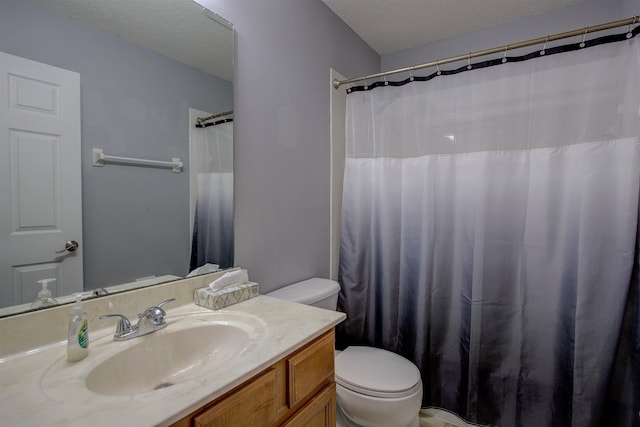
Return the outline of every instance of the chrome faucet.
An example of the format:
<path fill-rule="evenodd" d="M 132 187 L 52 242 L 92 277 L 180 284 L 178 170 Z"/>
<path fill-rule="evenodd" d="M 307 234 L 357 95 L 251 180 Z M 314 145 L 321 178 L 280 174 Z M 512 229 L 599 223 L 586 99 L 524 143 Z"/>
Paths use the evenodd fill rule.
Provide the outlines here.
<path fill-rule="evenodd" d="M 119 318 L 114 335 L 114 341 L 123 341 L 148 334 L 164 328 L 167 326 L 165 319 L 166 313 L 161 307 L 166 304 L 176 300 L 173 298 L 162 302 L 158 305 L 147 308 L 143 313 L 138 315 L 138 324 L 134 327 L 126 316 L 119 314 L 111 314 L 100 316 L 100 319 L 115 318 Z"/>

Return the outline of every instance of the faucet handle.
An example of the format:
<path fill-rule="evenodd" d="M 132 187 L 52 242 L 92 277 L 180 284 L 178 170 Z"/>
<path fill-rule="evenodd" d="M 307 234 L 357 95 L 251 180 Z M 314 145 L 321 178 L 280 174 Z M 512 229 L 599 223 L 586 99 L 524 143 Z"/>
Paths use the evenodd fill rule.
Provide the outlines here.
<path fill-rule="evenodd" d="M 164 323 L 164 317 L 166 313 L 163 309 L 158 306 L 153 306 L 146 309 L 143 314 L 138 314 L 139 319 L 139 323 L 144 319 L 152 320 L 154 324 L 158 325 Z"/>
<path fill-rule="evenodd" d="M 158 304 L 157 303 L 157 307 L 161 308 L 162 306 L 175 301 L 177 300 L 175 298 L 171 298 L 169 299 L 164 301 Z"/>
<path fill-rule="evenodd" d="M 101 320 L 109 318 L 119 318 L 114 335 L 114 340 L 120 340 L 124 339 L 131 334 L 136 332 L 135 331 L 131 324 L 129 320 L 126 316 L 119 314 L 108 314 L 99 317 Z"/>
<path fill-rule="evenodd" d="M 171 298 L 160 303 L 154 306 L 149 307 L 142 313 L 138 315 L 139 322 L 145 317 L 149 318 L 153 320 L 155 324 L 159 324 L 164 323 L 164 317 L 166 314 L 165 310 L 161 308 L 162 306 L 174 301 L 175 301 L 175 298 Z"/>

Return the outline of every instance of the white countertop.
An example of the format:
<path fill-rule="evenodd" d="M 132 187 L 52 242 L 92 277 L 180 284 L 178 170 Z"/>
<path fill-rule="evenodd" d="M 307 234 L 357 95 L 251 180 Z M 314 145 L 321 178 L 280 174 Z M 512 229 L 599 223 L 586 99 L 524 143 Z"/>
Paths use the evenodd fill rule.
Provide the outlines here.
<path fill-rule="evenodd" d="M 218 311 L 213 311 L 191 304 L 167 309 L 167 328 L 157 332 L 170 331 L 173 322 L 186 322 L 203 314 L 222 316 L 227 312 L 241 316 L 250 316 L 261 320 L 257 340 L 237 357 L 225 363 L 223 368 L 204 372 L 198 378 L 154 391 L 128 396 L 106 396 L 94 393 L 84 387 L 84 377 L 92 367 L 125 346 L 134 345 L 143 337 L 124 342 L 113 342 L 114 327 L 90 332 L 89 356 L 83 360 L 72 364 L 66 362 L 66 341 L 49 345 L 0 360 L 0 425 L 5 426 L 127 426 L 131 425 L 144 426 L 169 425 L 250 378 L 294 350 L 334 327 L 345 318 L 344 314 L 262 296 L 254 298 Z M 58 381 L 63 370 L 69 375 L 68 381 Z M 51 374 L 57 368 L 56 377 Z M 52 377 L 57 383 L 52 386 Z"/>

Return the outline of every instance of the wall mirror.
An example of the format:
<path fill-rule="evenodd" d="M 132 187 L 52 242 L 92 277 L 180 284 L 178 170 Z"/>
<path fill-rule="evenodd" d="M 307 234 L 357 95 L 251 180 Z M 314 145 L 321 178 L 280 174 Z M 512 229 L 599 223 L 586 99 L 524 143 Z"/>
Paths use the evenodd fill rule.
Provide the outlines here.
<path fill-rule="evenodd" d="M 0 71 L 4 82 L 0 92 L 2 135 L 0 152 L 0 317 L 31 309 L 44 279 L 56 278 L 47 285 L 58 303 L 71 302 L 70 294 L 81 291 L 94 295 L 164 282 L 233 266 L 233 29 L 228 21 L 191 0 L 3 0 L 0 6 Z"/>

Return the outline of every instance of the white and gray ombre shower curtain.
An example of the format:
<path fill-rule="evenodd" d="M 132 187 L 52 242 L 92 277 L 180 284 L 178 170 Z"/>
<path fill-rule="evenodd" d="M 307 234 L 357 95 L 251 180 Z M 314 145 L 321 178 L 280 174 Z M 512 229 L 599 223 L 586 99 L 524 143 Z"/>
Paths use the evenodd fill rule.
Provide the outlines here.
<path fill-rule="evenodd" d="M 227 122 L 197 129 L 191 142 L 192 160 L 191 166 L 197 174 L 197 192 L 193 233 L 190 271 L 207 263 L 216 264 L 223 268 L 233 267 L 233 257 L 234 253 L 233 236 L 233 122 Z"/>
<path fill-rule="evenodd" d="M 347 100 L 347 150 L 342 217 L 339 308 L 349 317 L 339 329 L 338 345 L 365 344 L 389 349 L 411 359 L 420 369 L 424 385 L 424 405 L 446 408 L 473 422 L 502 426 L 585 426 L 638 424 L 637 315 L 636 247 L 640 182 L 640 40 L 635 39 L 435 78 L 430 81 L 349 93 Z"/>

